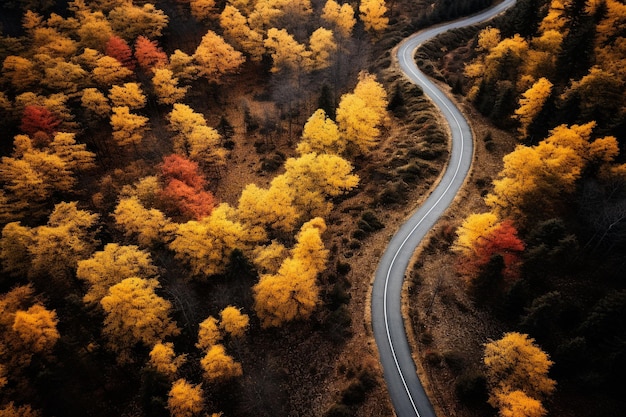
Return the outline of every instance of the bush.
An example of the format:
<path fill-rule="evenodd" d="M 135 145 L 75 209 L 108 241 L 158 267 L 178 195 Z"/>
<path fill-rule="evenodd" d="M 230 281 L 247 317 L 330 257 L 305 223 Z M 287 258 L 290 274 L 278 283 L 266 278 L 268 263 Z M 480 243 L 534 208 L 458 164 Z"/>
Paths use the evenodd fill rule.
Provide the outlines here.
<path fill-rule="evenodd" d="M 355 380 L 343 391 L 342 396 L 342 403 L 348 405 L 353 405 L 362 403 L 365 399 L 367 390 L 366 388 L 360 380 Z"/>
<path fill-rule="evenodd" d="M 475 371 L 469 371 L 458 377 L 455 382 L 455 392 L 458 399 L 466 405 L 475 406 L 482 405 L 487 401 L 488 397 L 487 382 L 485 376 Z"/>

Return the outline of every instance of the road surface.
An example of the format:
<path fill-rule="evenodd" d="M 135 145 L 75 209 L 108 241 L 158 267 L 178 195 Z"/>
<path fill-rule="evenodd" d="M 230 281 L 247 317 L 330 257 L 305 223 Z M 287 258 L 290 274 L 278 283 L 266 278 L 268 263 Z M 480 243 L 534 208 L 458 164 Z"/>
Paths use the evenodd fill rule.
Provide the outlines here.
<path fill-rule="evenodd" d="M 473 156 L 473 139 L 468 123 L 456 105 L 418 69 L 413 58 L 416 49 L 424 42 L 445 31 L 475 24 L 491 19 L 514 4 L 516 0 L 505 1 L 481 13 L 419 32 L 405 39 L 398 48 L 397 57 L 401 68 L 407 77 L 422 87 L 424 92 L 440 110 L 449 125 L 451 136 L 451 147 L 450 158 L 440 182 L 425 202 L 394 235 L 382 257 L 376 272 L 372 295 L 372 325 L 387 385 L 397 417 L 436 417 L 435 412 L 418 378 L 407 339 L 401 309 L 401 294 L 405 272 L 416 247 L 450 205 L 469 172 Z"/>

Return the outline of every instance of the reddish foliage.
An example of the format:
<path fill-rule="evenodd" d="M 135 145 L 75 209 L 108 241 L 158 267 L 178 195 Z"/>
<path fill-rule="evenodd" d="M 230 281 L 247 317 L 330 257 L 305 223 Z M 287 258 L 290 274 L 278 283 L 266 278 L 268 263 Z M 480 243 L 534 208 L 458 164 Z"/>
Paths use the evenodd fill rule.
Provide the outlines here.
<path fill-rule="evenodd" d="M 474 246 L 474 253 L 472 257 L 464 257 L 461 261 L 461 265 L 462 273 L 472 278 L 476 276 L 481 269 L 487 264 L 494 255 L 501 255 L 504 261 L 504 268 L 502 272 L 503 278 L 509 282 L 516 280 L 519 276 L 519 269 L 521 257 L 521 253 L 525 247 L 524 243 L 517 235 L 517 230 L 511 220 L 504 220 L 496 227 L 491 232 L 477 240 Z"/>
<path fill-rule="evenodd" d="M 166 186 L 160 193 L 160 199 L 164 205 L 164 209 L 169 215 L 174 217 L 181 216 L 184 218 L 192 218 L 198 220 L 209 215 L 215 206 L 215 198 L 210 192 L 192 187 L 182 181 L 175 179 L 171 179 Z"/>
<path fill-rule="evenodd" d="M 109 56 L 114 58 L 119 61 L 122 65 L 130 70 L 135 70 L 135 64 L 132 55 L 132 51 L 130 47 L 125 40 L 117 36 L 112 36 L 107 43 L 105 49 L 105 53 Z"/>
<path fill-rule="evenodd" d="M 139 36 L 135 42 L 135 57 L 140 66 L 144 71 L 148 72 L 156 67 L 167 65 L 168 61 L 167 55 L 158 45 L 157 41 L 152 41 L 143 36 Z"/>
<path fill-rule="evenodd" d="M 161 166 L 161 175 L 166 183 L 173 179 L 176 179 L 195 189 L 201 189 L 206 185 L 206 181 L 200 171 L 197 163 L 177 154 L 173 154 L 164 158 L 163 164 Z"/>
<path fill-rule="evenodd" d="M 44 141 L 50 141 L 53 135 L 56 131 L 61 122 L 62 121 L 46 108 L 35 105 L 29 105 L 24 108 L 20 129 L 26 134 L 33 138 L 44 139 Z"/>
<path fill-rule="evenodd" d="M 160 193 L 160 200 L 163 206 L 163 210 L 169 215 L 175 217 L 192 218 L 198 220 L 210 214 L 216 203 L 214 195 L 204 189 L 206 181 L 201 172 L 197 163 L 177 154 L 173 154 L 164 158 L 163 164 L 161 166 L 161 177 L 165 186 Z"/>

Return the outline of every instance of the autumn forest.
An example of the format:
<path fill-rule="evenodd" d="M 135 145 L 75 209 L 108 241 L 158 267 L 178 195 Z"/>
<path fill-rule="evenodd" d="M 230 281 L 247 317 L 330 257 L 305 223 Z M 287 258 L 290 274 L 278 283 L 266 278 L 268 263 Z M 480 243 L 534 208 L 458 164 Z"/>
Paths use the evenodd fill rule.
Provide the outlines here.
<path fill-rule="evenodd" d="M 471 14 L 493 4 L 489 1 L 327 0 L 12 0 L 0 5 L 0 416 L 320 416 L 393 415 L 368 321 L 370 285 L 377 261 L 394 229 L 435 184 L 448 154 L 447 132 L 430 100 L 398 70 L 391 51 L 405 36 L 430 25 Z M 424 244 L 425 259 L 414 264 L 407 298 L 417 356 L 431 379 L 435 408 L 449 415 L 518 417 L 575 416 L 584 408 L 595 416 L 616 416 L 624 407 L 622 374 L 626 371 L 626 159 L 626 40 L 626 6 L 619 0 L 521 0 L 510 10 L 489 23 L 444 34 L 417 50 L 416 63 L 465 106 L 476 134 L 475 170 L 462 192 L 473 204 L 454 208 Z M 485 329 L 473 331 L 473 346 L 455 346 L 434 327 L 435 322 L 453 336 L 462 326 L 431 315 L 441 309 L 481 318 Z M 427 265 L 443 258 L 448 265 L 445 290 Z"/>

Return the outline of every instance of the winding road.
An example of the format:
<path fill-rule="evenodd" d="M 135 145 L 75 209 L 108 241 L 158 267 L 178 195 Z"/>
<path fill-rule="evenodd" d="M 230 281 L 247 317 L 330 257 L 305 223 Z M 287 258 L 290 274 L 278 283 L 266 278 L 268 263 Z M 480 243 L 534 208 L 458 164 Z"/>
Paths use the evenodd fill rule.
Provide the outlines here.
<path fill-rule="evenodd" d="M 414 53 L 421 44 L 446 31 L 487 21 L 512 6 L 516 0 L 505 0 L 495 6 L 478 14 L 430 28 L 410 36 L 399 45 L 397 55 L 400 67 L 407 77 L 422 88 L 424 92 L 440 110 L 448 123 L 451 135 L 451 153 L 446 169 L 439 183 L 425 202 L 394 235 L 381 259 L 376 272 L 372 293 L 372 325 L 388 389 L 397 417 L 436 417 L 435 412 L 418 378 L 405 331 L 401 309 L 402 305 L 401 295 L 405 273 L 415 249 L 451 203 L 464 182 L 470 169 L 473 157 L 473 140 L 469 124 L 457 106 L 424 74 L 417 67 L 414 60 Z"/>

